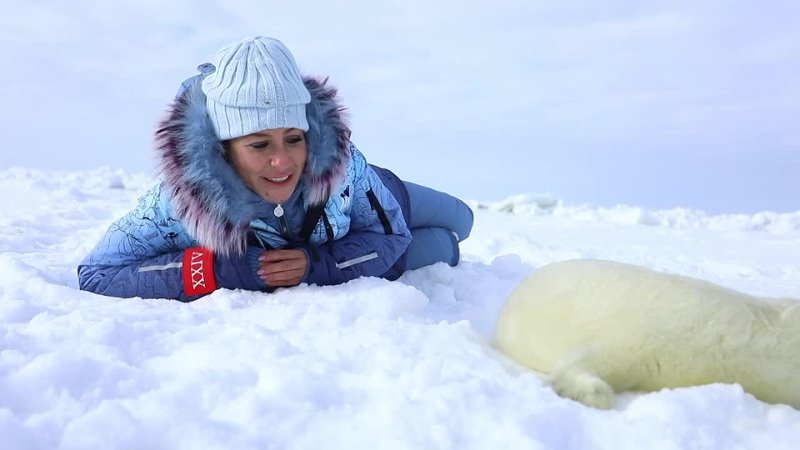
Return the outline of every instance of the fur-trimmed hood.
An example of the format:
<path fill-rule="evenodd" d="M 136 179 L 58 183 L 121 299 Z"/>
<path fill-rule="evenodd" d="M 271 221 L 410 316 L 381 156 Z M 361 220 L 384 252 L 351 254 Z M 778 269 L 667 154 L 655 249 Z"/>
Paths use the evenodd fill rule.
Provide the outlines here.
<path fill-rule="evenodd" d="M 250 222 L 257 218 L 257 212 L 263 204 L 245 184 L 233 168 L 223 157 L 223 148 L 216 135 L 206 110 L 205 99 L 199 80 L 190 85 L 173 103 L 165 120 L 161 122 L 156 134 L 156 148 L 165 192 L 170 196 L 176 217 L 200 244 L 224 255 L 241 254 L 245 251 Z M 350 158 L 350 131 L 344 116 L 344 107 L 339 104 L 336 89 L 327 85 L 327 79 L 319 80 L 304 76 L 304 82 L 311 95 L 311 101 L 305 109 L 310 129 L 305 133 L 308 147 L 308 154 L 302 182 L 307 204 L 312 205 L 326 202 L 329 195 L 344 178 Z"/>

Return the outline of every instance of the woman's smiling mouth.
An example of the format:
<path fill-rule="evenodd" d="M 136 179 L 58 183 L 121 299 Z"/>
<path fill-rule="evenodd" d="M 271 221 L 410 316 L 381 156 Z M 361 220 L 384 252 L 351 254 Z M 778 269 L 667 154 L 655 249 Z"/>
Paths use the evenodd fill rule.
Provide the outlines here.
<path fill-rule="evenodd" d="M 291 176 L 292 175 L 285 175 L 287 176 L 279 177 L 262 177 L 262 179 L 264 179 L 272 183 L 276 183 L 279 184 L 284 182 L 288 180 Z"/>

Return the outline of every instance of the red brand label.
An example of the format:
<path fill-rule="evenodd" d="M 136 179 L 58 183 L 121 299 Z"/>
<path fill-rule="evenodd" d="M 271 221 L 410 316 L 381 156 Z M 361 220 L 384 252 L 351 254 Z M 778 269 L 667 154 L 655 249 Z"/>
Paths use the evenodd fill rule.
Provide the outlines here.
<path fill-rule="evenodd" d="M 204 295 L 213 292 L 216 288 L 216 284 L 214 276 L 213 259 L 213 251 L 202 247 L 186 248 L 183 258 L 183 268 L 182 266 L 184 290 L 187 296 Z"/>

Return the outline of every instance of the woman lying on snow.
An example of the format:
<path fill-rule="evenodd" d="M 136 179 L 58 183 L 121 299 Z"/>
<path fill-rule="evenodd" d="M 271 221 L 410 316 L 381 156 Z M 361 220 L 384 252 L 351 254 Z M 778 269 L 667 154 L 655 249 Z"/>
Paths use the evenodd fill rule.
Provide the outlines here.
<path fill-rule="evenodd" d="M 363 275 L 397 279 L 404 271 L 443 261 L 455 266 L 459 259 L 458 243 L 470 234 L 473 217 L 468 205 L 449 195 L 401 180 L 388 170 L 369 165 L 353 143 L 334 89 L 313 78 L 301 78 L 293 56 L 279 40 L 257 36 L 228 46 L 217 52 L 214 65 L 201 65 L 201 74 L 185 82 L 169 114 L 157 133 L 162 181 L 142 197 L 137 208 L 114 223 L 78 268 L 80 289 L 100 294 L 121 297 L 169 298 L 190 301 L 220 288 L 262 291 L 305 283 L 324 285 L 339 284 Z"/>

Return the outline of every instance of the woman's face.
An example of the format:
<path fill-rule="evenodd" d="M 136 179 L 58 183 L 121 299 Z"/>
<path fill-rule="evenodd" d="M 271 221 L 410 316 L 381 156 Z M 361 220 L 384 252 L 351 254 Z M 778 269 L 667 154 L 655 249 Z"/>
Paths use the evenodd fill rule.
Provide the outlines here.
<path fill-rule="evenodd" d="M 293 128 L 279 128 L 266 130 L 237 138 L 231 140 L 229 149 L 231 162 L 241 178 L 252 190 L 271 203 L 282 203 L 289 199 L 294 191 L 303 172 L 307 157 L 307 147 L 304 134 L 301 130 Z"/>

